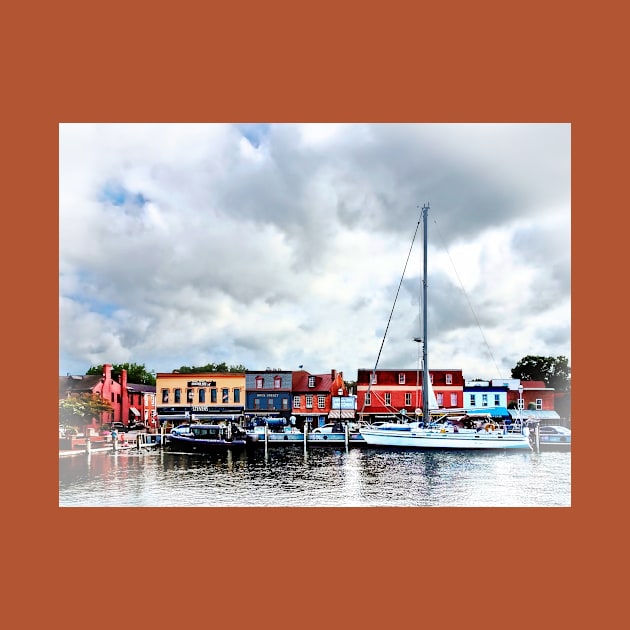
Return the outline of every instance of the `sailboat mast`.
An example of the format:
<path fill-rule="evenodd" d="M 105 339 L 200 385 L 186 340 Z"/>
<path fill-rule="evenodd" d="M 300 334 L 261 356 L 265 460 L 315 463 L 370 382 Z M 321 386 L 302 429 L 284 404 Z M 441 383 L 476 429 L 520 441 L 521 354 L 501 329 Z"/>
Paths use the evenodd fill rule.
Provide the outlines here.
<path fill-rule="evenodd" d="M 422 206 L 423 232 L 423 284 L 422 288 L 423 292 L 423 345 L 422 350 L 423 372 L 422 401 L 422 416 L 425 423 L 429 421 L 429 397 L 428 393 L 429 389 L 428 349 L 427 304 L 427 220 L 429 204 Z"/>

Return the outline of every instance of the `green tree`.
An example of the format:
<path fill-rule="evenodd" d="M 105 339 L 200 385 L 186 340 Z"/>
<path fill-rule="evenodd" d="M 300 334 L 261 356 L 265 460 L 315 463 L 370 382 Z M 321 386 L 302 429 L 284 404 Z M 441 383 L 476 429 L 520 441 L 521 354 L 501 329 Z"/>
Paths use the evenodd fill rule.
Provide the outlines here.
<path fill-rule="evenodd" d="M 145 364 L 127 363 L 121 364 L 112 364 L 112 374 L 113 378 L 119 378 L 123 370 L 127 370 L 127 378 L 129 383 L 156 385 L 155 373 L 146 370 Z M 104 365 L 91 366 L 86 373 L 88 375 L 102 375 L 104 370 Z"/>
<path fill-rule="evenodd" d="M 98 394 L 82 393 L 75 396 L 64 398 L 59 400 L 59 420 L 60 424 L 75 426 L 80 427 L 91 422 L 93 418 L 100 418 L 102 413 L 114 411 L 110 402 L 102 398 Z"/>
<path fill-rule="evenodd" d="M 209 363 L 204 366 L 195 366 L 191 367 L 187 366 L 181 366 L 177 371 L 182 374 L 206 373 L 210 372 L 223 373 L 228 373 L 245 372 L 247 368 L 242 365 L 237 365 L 229 366 L 224 362 L 218 364 L 214 363 Z"/>
<path fill-rule="evenodd" d="M 571 377 L 571 371 L 569 366 L 567 357 L 563 356 L 553 357 L 548 357 L 531 355 L 527 355 L 518 362 L 511 372 L 512 378 L 519 379 L 525 381 L 544 381 L 546 386 L 554 388 L 557 391 L 570 391 Z"/>

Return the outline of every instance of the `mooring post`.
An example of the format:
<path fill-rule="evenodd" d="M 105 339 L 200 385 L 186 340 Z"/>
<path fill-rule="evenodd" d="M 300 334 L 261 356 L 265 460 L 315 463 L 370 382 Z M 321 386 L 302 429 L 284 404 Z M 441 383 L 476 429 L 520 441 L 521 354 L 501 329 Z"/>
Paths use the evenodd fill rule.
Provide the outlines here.
<path fill-rule="evenodd" d="M 348 452 L 349 446 L 349 423 L 347 422 L 346 421 L 344 430 L 345 436 L 345 444 L 346 452 Z"/>
<path fill-rule="evenodd" d="M 268 426 L 266 421 L 265 420 L 264 431 L 264 438 L 265 454 L 265 458 L 267 457 L 268 453 Z"/>

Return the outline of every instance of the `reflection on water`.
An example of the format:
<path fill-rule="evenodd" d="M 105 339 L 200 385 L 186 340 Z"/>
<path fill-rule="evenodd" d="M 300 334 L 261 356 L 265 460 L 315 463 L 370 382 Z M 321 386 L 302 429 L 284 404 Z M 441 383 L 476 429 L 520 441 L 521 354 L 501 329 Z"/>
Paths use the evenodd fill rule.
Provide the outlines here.
<path fill-rule="evenodd" d="M 571 452 L 544 452 L 539 454 L 527 452 L 467 452 L 361 449 L 314 448 L 305 453 L 302 449 L 277 447 L 269 450 L 267 457 L 262 449 L 252 453 L 224 453 L 212 455 L 180 454 L 160 450 L 149 453 L 91 453 L 59 458 L 59 506 L 234 507 L 335 507 L 442 506 L 465 507 L 571 506 Z"/>

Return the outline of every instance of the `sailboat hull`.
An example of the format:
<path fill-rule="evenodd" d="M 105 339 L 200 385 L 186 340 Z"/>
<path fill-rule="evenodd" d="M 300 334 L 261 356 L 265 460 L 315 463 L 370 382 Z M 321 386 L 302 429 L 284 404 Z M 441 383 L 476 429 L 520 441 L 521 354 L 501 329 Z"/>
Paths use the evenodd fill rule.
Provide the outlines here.
<path fill-rule="evenodd" d="M 424 449 L 457 449 L 486 450 L 490 449 L 507 450 L 519 449 L 526 450 L 532 450 L 529 438 L 526 434 L 516 433 L 504 433 L 500 431 L 487 432 L 483 431 L 479 432 L 474 431 L 457 433 L 428 429 L 401 428 L 378 428 L 361 430 L 361 434 L 368 446 L 402 447 Z"/>

